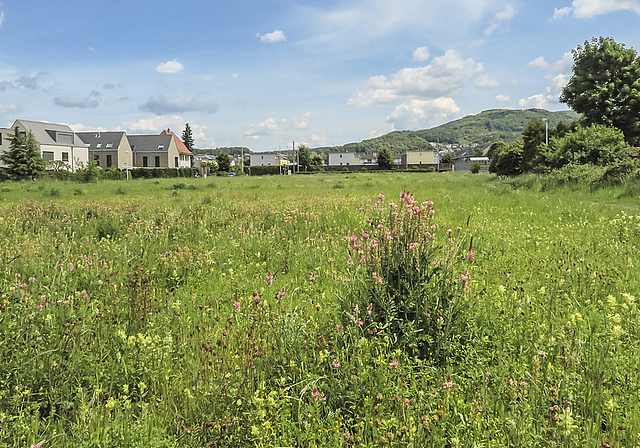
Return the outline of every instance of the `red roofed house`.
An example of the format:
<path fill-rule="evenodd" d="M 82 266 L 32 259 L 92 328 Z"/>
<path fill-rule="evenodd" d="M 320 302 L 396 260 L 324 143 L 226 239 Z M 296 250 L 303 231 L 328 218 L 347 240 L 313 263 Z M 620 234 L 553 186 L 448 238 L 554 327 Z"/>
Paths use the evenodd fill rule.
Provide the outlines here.
<path fill-rule="evenodd" d="M 175 167 L 182 168 L 189 168 L 192 166 L 192 162 L 193 154 L 186 146 L 176 134 L 169 129 L 162 131 L 160 135 L 170 135 L 172 136 L 178 150 L 178 157 L 176 157 L 174 163 Z"/>

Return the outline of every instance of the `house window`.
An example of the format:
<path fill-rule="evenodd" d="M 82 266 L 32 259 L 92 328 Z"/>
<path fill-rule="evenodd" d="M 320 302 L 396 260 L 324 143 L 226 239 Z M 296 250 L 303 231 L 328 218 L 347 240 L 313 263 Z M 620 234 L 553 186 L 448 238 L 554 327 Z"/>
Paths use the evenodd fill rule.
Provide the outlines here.
<path fill-rule="evenodd" d="M 73 134 L 69 133 L 66 133 L 58 132 L 56 141 L 59 143 L 69 144 L 73 144 Z"/>
<path fill-rule="evenodd" d="M 68 162 L 69 160 L 69 153 L 67 152 L 62 152 L 62 161 L 64 162 Z"/>
<path fill-rule="evenodd" d="M 143 167 L 148 167 L 148 158 L 147 156 L 143 156 Z"/>
<path fill-rule="evenodd" d="M 341 159 L 343 157 L 341 153 L 340 156 Z"/>
<path fill-rule="evenodd" d="M 179 158 L 177 157 L 175 157 L 175 167 L 178 168 L 179 166 Z"/>
<path fill-rule="evenodd" d="M 164 145 L 158 145 L 158 150 L 163 150 L 164 149 Z"/>
<path fill-rule="evenodd" d="M 106 155 L 106 164 L 107 168 L 110 168 L 112 165 L 112 155 Z"/>
<path fill-rule="evenodd" d="M 0 133 L 0 145 L 2 145 L 2 133 Z"/>
<path fill-rule="evenodd" d="M 18 136 L 22 138 L 26 138 L 27 134 L 26 131 L 18 131 Z"/>
<path fill-rule="evenodd" d="M 160 156 L 155 156 L 155 167 L 160 167 Z"/>
<path fill-rule="evenodd" d="M 106 143 L 105 148 L 111 148 L 113 147 L 113 143 Z"/>
<path fill-rule="evenodd" d="M 96 145 L 96 149 L 100 149 L 102 145 L 101 143 L 97 143 Z"/>
<path fill-rule="evenodd" d="M 42 155 L 45 160 L 49 161 L 53 161 L 54 159 L 54 153 L 50 151 L 43 151 Z"/>

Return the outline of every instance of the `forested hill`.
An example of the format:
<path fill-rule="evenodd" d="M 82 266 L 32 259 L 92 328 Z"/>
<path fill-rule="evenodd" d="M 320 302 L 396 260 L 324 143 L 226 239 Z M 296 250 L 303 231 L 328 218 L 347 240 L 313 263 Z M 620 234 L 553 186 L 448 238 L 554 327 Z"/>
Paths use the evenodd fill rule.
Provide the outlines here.
<path fill-rule="evenodd" d="M 579 114 L 572 111 L 565 111 L 553 112 L 541 109 L 514 110 L 508 109 L 494 109 L 484 111 L 476 115 L 472 115 L 429 129 L 414 131 L 395 131 L 379 137 L 335 147 L 316 148 L 315 151 L 320 153 L 329 152 L 347 152 L 368 153 L 379 152 L 384 146 L 394 152 L 399 152 L 405 150 L 417 150 L 431 147 L 429 143 L 439 141 L 440 143 L 466 145 L 475 143 L 486 144 L 501 140 L 508 143 L 521 138 L 522 132 L 530 120 L 536 118 L 548 118 L 550 128 L 554 127 L 561 121 L 568 124 L 579 118 Z"/>

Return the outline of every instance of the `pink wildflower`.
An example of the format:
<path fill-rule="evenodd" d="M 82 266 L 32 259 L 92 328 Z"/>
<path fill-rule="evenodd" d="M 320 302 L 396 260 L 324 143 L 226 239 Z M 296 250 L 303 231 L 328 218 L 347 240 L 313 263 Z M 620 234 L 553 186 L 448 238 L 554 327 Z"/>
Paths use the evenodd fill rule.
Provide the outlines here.
<path fill-rule="evenodd" d="M 347 262 L 349 265 L 354 265 L 353 259 L 351 258 L 349 258 Z"/>
<path fill-rule="evenodd" d="M 368 233 L 364 232 L 362 236 L 362 240 L 366 240 L 371 236 Z"/>
<path fill-rule="evenodd" d="M 233 303 L 233 307 L 235 308 L 235 311 L 239 312 L 240 310 L 241 304 L 237 301 Z"/>
<path fill-rule="evenodd" d="M 312 282 L 316 282 L 315 272 L 314 272 L 309 279 Z"/>
<path fill-rule="evenodd" d="M 348 239 L 352 242 L 354 242 L 358 240 L 357 236 L 353 235 Z"/>
<path fill-rule="evenodd" d="M 40 304 L 36 306 L 37 310 L 42 310 L 44 306 L 41 304 Z"/>
<path fill-rule="evenodd" d="M 372 306 L 373 308 L 372 304 L 369 304 L 367 307 L 367 311 L 368 315 L 371 315 L 372 313 Z"/>
<path fill-rule="evenodd" d="M 259 295 L 255 292 L 254 291 L 252 298 L 252 299 L 256 304 L 260 302 L 261 299 Z"/>
<path fill-rule="evenodd" d="M 286 293 L 284 286 L 278 293 L 278 297 L 285 297 Z"/>
<path fill-rule="evenodd" d="M 486 371 L 486 376 L 489 377 L 491 376 L 491 374 L 489 370 L 487 368 Z"/>
<path fill-rule="evenodd" d="M 270 271 L 266 276 L 266 281 L 268 285 L 271 285 L 273 281 L 274 277 L 271 273 Z"/>
<path fill-rule="evenodd" d="M 29 280 L 30 282 L 34 282 L 36 280 L 35 277 L 29 277 Z"/>
<path fill-rule="evenodd" d="M 31 448 L 41 448 L 42 446 L 45 442 L 44 440 L 42 441 L 41 441 L 35 444 L 31 444 L 30 447 Z"/>
<path fill-rule="evenodd" d="M 380 200 L 384 200 L 385 198 L 384 192 L 380 192 L 382 193 L 379 193 L 378 197 Z"/>
<path fill-rule="evenodd" d="M 453 388 L 454 383 L 453 382 L 453 381 L 449 379 L 449 380 L 444 382 L 442 387 L 444 391 L 445 390 Z"/>
<path fill-rule="evenodd" d="M 409 243 L 409 250 L 415 250 L 413 249 L 417 248 L 418 244 L 419 243 L 413 242 L 411 243 Z"/>
<path fill-rule="evenodd" d="M 311 392 L 311 397 L 315 400 L 317 400 L 320 394 L 317 388 L 313 388 L 315 389 Z"/>
<path fill-rule="evenodd" d="M 461 274 L 461 277 L 460 277 L 462 281 L 467 281 L 469 277 L 468 276 L 467 274 Z"/>
<path fill-rule="evenodd" d="M 474 256 L 474 252 L 470 252 L 466 255 L 466 259 L 469 260 L 473 260 L 475 255 Z"/>
<path fill-rule="evenodd" d="M 334 359 L 331 365 L 335 368 L 339 368 L 341 366 L 340 362 L 336 359 Z"/>
<path fill-rule="evenodd" d="M 394 369 L 398 367 L 399 363 L 397 360 L 394 360 L 389 363 L 389 366 Z"/>

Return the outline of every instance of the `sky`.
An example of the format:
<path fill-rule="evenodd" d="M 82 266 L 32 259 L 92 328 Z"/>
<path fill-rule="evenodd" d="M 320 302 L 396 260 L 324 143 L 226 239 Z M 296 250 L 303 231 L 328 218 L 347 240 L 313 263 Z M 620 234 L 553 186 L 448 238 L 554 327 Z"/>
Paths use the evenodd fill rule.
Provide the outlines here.
<path fill-rule="evenodd" d="M 427 128 L 495 108 L 567 110 L 557 99 L 571 75 L 572 49 L 602 35 L 640 51 L 640 0 L 207 0 L 111 0 L 107 2 L 22 0 L 0 0 L 0 126 L 9 127 L 17 118 L 68 124 L 76 131 L 124 130 L 131 134 L 156 134 L 168 128 L 180 135 L 186 122 L 192 127 L 196 147 L 246 146 L 255 152 L 291 148 L 293 142 L 315 147 L 360 141 L 398 130 Z"/>

